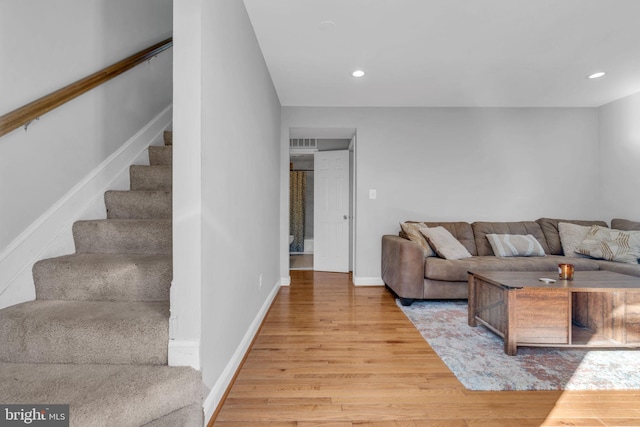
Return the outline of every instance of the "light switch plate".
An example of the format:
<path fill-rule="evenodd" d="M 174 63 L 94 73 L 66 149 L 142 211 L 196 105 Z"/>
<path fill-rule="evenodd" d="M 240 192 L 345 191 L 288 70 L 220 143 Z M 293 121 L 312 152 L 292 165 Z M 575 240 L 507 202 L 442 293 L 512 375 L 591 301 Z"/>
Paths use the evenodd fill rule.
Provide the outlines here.
<path fill-rule="evenodd" d="M 377 197 L 377 191 L 374 189 L 370 189 L 369 192 L 369 198 L 372 199 L 376 199 Z"/>

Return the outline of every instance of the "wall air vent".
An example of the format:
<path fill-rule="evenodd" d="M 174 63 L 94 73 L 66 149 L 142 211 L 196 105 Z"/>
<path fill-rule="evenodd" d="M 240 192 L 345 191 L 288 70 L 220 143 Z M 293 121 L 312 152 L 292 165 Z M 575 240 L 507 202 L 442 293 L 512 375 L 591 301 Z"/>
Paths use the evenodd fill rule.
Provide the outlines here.
<path fill-rule="evenodd" d="M 317 149 L 317 139 L 313 138 L 314 139 L 308 138 L 299 138 L 295 139 L 290 139 L 290 149 Z"/>

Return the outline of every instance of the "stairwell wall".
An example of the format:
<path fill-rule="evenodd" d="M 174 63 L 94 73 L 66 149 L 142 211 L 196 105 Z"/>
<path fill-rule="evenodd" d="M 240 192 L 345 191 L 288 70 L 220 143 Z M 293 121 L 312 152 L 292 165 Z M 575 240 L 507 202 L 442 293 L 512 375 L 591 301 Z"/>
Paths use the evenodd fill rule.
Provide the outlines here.
<path fill-rule="evenodd" d="M 169 364 L 175 366 L 191 366 L 200 370 L 201 307 L 200 303 L 202 274 L 201 213 L 202 182 L 201 176 L 202 114 L 202 0 L 185 0 L 174 2 L 174 104 L 173 136 L 175 143 L 173 149 L 173 226 L 174 267 L 170 298 L 171 313 L 170 322 Z"/>
<path fill-rule="evenodd" d="M 141 65 L 47 114 L 31 124 L 27 131 L 18 129 L 0 138 L 0 288 L 0 307 L 34 298 L 33 283 L 30 279 L 30 267 L 39 258 L 73 252 L 71 237 L 61 235 L 75 219 L 97 214 L 90 208 L 100 197 L 104 182 L 116 180 L 122 170 L 104 170 L 114 156 L 131 155 L 126 161 L 134 161 L 138 153 L 123 150 L 124 144 L 150 143 L 162 129 L 154 129 L 155 125 L 169 126 L 172 94 L 172 53 L 170 49 L 151 61 Z M 0 115 L 10 111 L 114 63 L 172 34 L 172 0 L 63 0 L 59 1 L 35 0 L 27 2 L 0 2 Z M 72 212 L 60 213 L 61 200 L 74 200 Z M 57 215 L 65 218 L 63 223 L 50 220 Z M 98 192 L 83 191 L 94 186 Z M 94 181 L 99 175 L 100 183 Z"/>
<path fill-rule="evenodd" d="M 279 288 L 280 158 L 280 104 L 243 2 L 235 0 L 204 1 L 187 0 L 173 3 L 177 24 L 174 29 L 177 50 L 199 46 L 202 57 L 184 57 L 191 63 L 176 65 L 174 77 L 177 83 L 199 73 L 200 91 L 190 89 L 189 99 L 176 100 L 174 119 L 174 205 L 182 195 L 191 194 L 189 207 L 180 207 L 183 215 L 174 210 L 174 236 L 179 225 L 188 235 L 179 237 L 185 245 L 190 240 L 200 253 L 197 261 L 190 260 L 180 255 L 174 256 L 174 287 L 181 290 L 172 296 L 172 310 L 178 310 L 175 340 L 200 339 L 200 364 L 205 385 L 211 390 L 204 402 L 205 418 L 209 418 L 230 383 Z M 186 159 L 197 161 L 197 152 L 201 153 L 199 164 L 190 166 L 201 172 L 179 177 L 181 170 L 190 167 Z M 185 133 L 188 120 L 200 128 L 200 134 L 190 130 L 191 139 L 183 140 L 179 133 Z M 192 324 L 193 318 L 183 318 L 189 309 L 201 313 L 200 325 Z M 189 266 L 201 265 L 201 272 L 189 271 Z M 200 188 L 199 201 L 191 188 Z M 179 254 L 177 240 L 173 250 Z M 193 336 L 201 328 L 200 338 Z M 201 66 L 200 73 L 192 68 Z M 193 294 L 200 287 L 200 295 Z"/>

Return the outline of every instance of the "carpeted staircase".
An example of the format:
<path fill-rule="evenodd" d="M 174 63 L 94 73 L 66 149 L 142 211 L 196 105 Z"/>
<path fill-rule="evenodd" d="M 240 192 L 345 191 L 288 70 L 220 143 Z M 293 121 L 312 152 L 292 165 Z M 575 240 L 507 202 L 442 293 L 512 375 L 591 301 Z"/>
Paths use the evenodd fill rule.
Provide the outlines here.
<path fill-rule="evenodd" d="M 70 404 L 70 425 L 79 427 L 100 426 L 203 426 L 201 373 L 189 367 L 168 367 L 169 289 L 172 277 L 172 210 L 171 185 L 172 133 L 165 131 L 165 146 L 149 146 L 150 166 L 130 166 L 131 191 L 106 191 L 107 219 L 78 221 L 73 226 L 76 254 L 38 261 L 33 268 L 37 299 L 0 310 L 0 404 Z"/>

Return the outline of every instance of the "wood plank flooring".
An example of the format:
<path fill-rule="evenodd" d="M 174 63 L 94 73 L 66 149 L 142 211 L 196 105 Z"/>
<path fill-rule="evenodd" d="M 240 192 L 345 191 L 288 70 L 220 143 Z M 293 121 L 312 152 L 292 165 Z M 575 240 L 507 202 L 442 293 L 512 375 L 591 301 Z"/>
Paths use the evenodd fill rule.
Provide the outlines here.
<path fill-rule="evenodd" d="M 396 305 L 389 291 L 383 287 L 353 287 L 350 275 L 307 271 L 291 271 L 292 285 L 281 289 L 224 403 L 208 424 L 217 427 L 263 426 L 276 427 L 322 427 L 529 426 L 640 426 L 640 393 L 636 391 L 598 391 L 472 392 L 464 388 Z"/>

